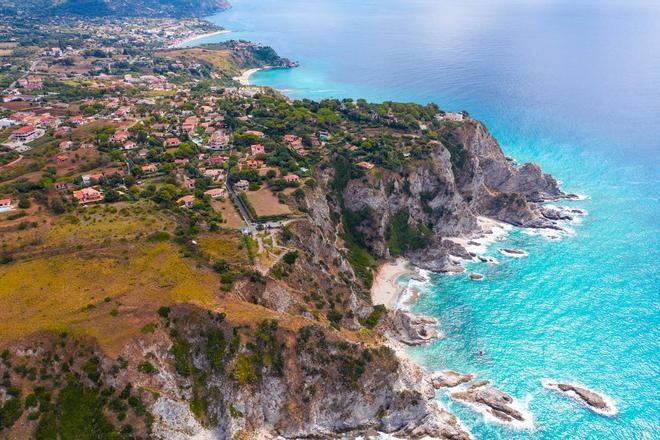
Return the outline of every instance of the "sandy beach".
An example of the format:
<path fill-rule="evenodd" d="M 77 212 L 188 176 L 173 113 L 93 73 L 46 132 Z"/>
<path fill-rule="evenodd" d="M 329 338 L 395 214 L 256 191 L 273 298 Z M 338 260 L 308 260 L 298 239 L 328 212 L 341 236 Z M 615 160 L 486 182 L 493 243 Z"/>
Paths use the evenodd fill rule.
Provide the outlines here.
<path fill-rule="evenodd" d="M 244 71 L 240 76 L 232 78 L 237 81 L 242 85 L 247 86 L 251 85 L 249 80 L 251 75 L 261 70 L 264 70 L 270 68 L 269 66 L 266 66 L 262 68 L 255 68 Z"/>
<path fill-rule="evenodd" d="M 232 32 L 228 29 L 221 30 L 205 34 L 197 35 L 193 36 L 174 42 L 169 48 L 178 48 L 185 44 L 201 39 L 207 38 L 222 34 Z"/>
<path fill-rule="evenodd" d="M 397 279 L 403 274 L 413 273 L 413 268 L 403 257 L 398 259 L 384 263 L 379 269 L 375 275 L 371 293 L 372 302 L 374 305 L 379 304 L 385 305 L 388 309 L 392 310 L 396 309 L 400 298 L 406 287 L 397 283 Z"/>

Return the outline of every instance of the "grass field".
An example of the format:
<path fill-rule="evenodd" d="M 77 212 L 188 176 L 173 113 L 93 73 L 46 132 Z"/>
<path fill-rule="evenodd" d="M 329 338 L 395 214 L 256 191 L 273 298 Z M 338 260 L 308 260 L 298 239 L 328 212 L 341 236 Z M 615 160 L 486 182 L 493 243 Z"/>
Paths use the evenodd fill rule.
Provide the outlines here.
<path fill-rule="evenodd" d="M 23 254 L 36 255 L 60 252 L 64 250 L 72 250 L 105 247 L 118 242 L 135 240 L 157 231 L 171 231 L 174 227 L 174 220 L 154 210 L 150 202 L 142 202 L 134 204 L 120 203 L 112 205 L 98 205 L 83 209 L 80 214 L 71 214 L 54 217 L 45 211 L 35 212 L 27 220 L 36 223 L 36 227 L 20 230 L 4 230 L 0 235 L 0 248 L 19 257 Z M 0 220 L 0 228 L 5 224 Z"/>
<path fill-rule="evenodd" d="M 165 243 L 118 246 L 104 252 L 67 254 L 14 263 L 0 267 L 0 345 L 40 330 L 65 331 L 93 336 L 110 353 L 115 353 L 147 323 L 153 321 L 160 306 L 178 302 L 192 302 L 204 306 L 214 306 L 214 294 L 219 283 L 216 275 L 205 269 L 197 269 L 192 261 L 181 257 L 177 248 L 172 243 Z"/>
<path fill-rule="evenodd" d="M 222 217 L 226 222 L 221 225 L 226 228 L 235 229 L 239 229 L 245 226 L 245 223 L 238 212 L 229 199 L 230 198 L 225 198 L 225 200 L 212 200 L 211 205 L 215 211 L 220 213 Z"/>
<path fill-rule="evenodd" d="M 263 217 L 283 215 L 287 215 L 293 213 L 287 205 L 281 204 L 276 196 L 268 188 L 264 187 L 256 191 L 250 191 L 245 194 L 256 212 L 258 217 Z"/>
<path fill-rule="evenodd" d="M 183 49 L 171 50 L 158 53 L 157 55 L 170 58 L 182 58 L 192 60 L 196 60 L 210 65 L 219 70 L 235 70 L 229 60 L 230 51 L 226 50 L 212 50 L 200 48 L 189 48 L 187 49 Z"/>
<path fill-rule="evenodd" d="M 224 260 L 228 263 L 234 265 L 245 266 L 249 264 L 247 250 L 244 246 L 239 234 L 235 232 L 226 231 L 226 232 L 209 233 L 203 234 L 196 239 L 199 244 L 201 250 L 208 255 L 214 260 Z"/>

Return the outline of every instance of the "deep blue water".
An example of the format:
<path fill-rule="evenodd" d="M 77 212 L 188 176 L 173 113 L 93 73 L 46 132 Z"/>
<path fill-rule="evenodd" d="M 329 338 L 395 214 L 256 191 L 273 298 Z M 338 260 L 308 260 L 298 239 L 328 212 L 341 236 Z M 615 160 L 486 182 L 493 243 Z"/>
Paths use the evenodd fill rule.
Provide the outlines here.
<path fill-rule="evenodd" d="M 562 181 L 566 190 L 590 196 L 570 204 L 590 211 L 580 224 L 571 225 L 576 234 L 554 242 L 516 230 L 489 252 L 505 244 L 526 249 L 530 257 L 516 260 L 498 256 L 501 264 L 470 267 L 486 276 L 483 282 L 472 282 L 465 276 L 435 276 L 413 310 L 438 316 L 447 338 L 409 352 L 428 368 L 474 372 L 526 403 L 535 417 L 535 429 L 521 432 L 485 421 L 482 416 L 441 396 L 478 438 L 589 439 L 660 439 L 660 273 L 660 204 L 660 1 L 478 0 L 370 0 L 359 2 L 344 0 L 234 0 L 234 8 L 212 19 L 236 32 L 213 39 L 244 38 L 273 46 L 280 54 L 301 62 L 300 69 L 259 72 L 251 79 L 257 84 L 274 86 L 293 97 L 362 97 L 375 101 L 392 100 L 436 103 L 448 110 L 466 110 L 486 123 L 507 153 L 522 161 L 533 160 Z M 620 413 L 614 419 L 601 416 L 540 387 L 541 378 L 578 382 L 614 398 Z"/>

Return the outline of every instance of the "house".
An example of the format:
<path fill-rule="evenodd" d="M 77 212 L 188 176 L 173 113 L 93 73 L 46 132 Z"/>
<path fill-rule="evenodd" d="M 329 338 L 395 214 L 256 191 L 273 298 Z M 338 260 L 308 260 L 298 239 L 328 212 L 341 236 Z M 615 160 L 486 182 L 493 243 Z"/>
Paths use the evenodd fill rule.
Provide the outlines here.
<path fill-rule="evenodd" d="M 54 135 L 56 137 L 60 137 L 71 131 L 71 128 L 69 127 L 59 127 L 55 130 Z"/>
<path fill-rule="evenodd" d="M 11 199 L 0 199 L 0 211 L 5 211 L 10 210 L 13 208 Z"/>
<path fill-rule="evenodd" d="M 330 136 L 329 132 L 325 131 L 319 131 L 317 134 L 318 139 L 325 141 L 327 141 L 328 140 Z"/>
<path fill-rule="evenodd" d="M 295 174 L 290 173 L 286 175 L 282 178 L 287 182 L 297 182 L 301 179 L 300 178 L 299 176 Z"/>
<path fill-rule="evenodd" d="M 138 148 L 138 146 L 135 142 L 131 141 L 127 141 L 123 146 L 123 149 L 126 150 L 133 150 L 137 148 Z"/>
<path fill-rule="evenodd" d="M 464 113 L 456 113 L 448 112 L 440 119 L 458 122 L 463 121 L 464 117 Z"/>
<path fill-rule="evenodd" d="M 208 160 L 210 164 L 215 165 L 219 165 L 225 162 L 226 160 L 227 159 L 223 156 L 215 155 L 211 155 Z"/>
<path fill-rule="evenodd" d="M 264 161 L 260 160 L 249 160 L 245 162 L 248 168 L 258 169 L 262 167 L 264 165 Z"/>
<path fill-rule="evenodd" d="M 302 144 L 302 139 L 299 137 L 295 135 L 290 135 L 290 134 L 284 136 L 284 141 L 290 145 L 290 146 L 294 147 L 295 145 Z"/>
<path fill-rule="evenodd" d="M 55 161 L 58 165 L 59 164 L 66 162 L 69 158 L 68 154 L 63 153 L 55 156 Z"/>
<path fill-rule="evenodd" d="M 68 122 L 73 125 L 76 126 L 82 125 L 84 123 L 84 119 L 83 116 L 79 116 L 81 115 L 77 116 L 73 116 L 68 119 Z"/>
<path fill-rule="evenodd" d="M 43 88 L 43 79 L 41 76 L 35 75 L 30 75 L 27 77 L 27 81 L 25 87 L 29 90 L 37 90 Z"/>
<path fill-rule="evenodd" d="M 55 190 L 59 192 L 63 192 L 68 190 L 68 182 L 55 182 L 54 185 Z"/>
<path fill-rule="evenodd" d="M 214 199 L 222 198 L 225 197 L 225 190 L 221 188 L 213 188 L 215 189 L 210 189 L 204 192 L 205 195 L 209 196 Z"/>
<path fill-rule="evenodd" d="M 177 138 L 167 138 L 164 143 L 165 147 L 178 147 L 181 143 L 181 141 Z"/>
<path fill-rule="evenodd" d="M 195 198 L 193 195 L 187 195 L 178 199 L 177 202 L 181 207 L 186 208 L 192 208 Z"/>
<path fill-rule="evenodd" d="M 253 144 L 255 145 L 251 145 L 251 154 L 254 156 L 258 154 L 264 154 L 265 152 L 265 148 L 263 145 L 259 144 Z"/>
<path fill-rule="evenodd" d="M 45 134 L 44 130 L 38 128 L 32 125 L 29 125 L 22 127 L 15 131 L 9 136 L 12 141 L 24 143 L 30 142 L 37 139 Z"/>
<path fill-rule="evenodd" d="M 156 173 L 158 170 L 158 166 L 155 164 L 149 164 L 141 166 L 141 169 L 143 173 L 148 174 Z"/>
<path fill-rule="evenodd" d="M 213 150 L 221 150 L 225 148 L 228 144 L 230 139 L 228 135 L 227 135 L 225 131 L 220 129 L 214 132 L 211 137 L 208 146 L 205 148 Z"/>
<path fill-rule="evenodd" d="M 211 178 L 214 181 L 218 181 L 222 180 L 225 176 L 225 170 L 221 169 L 206 169 L 203 174 L 207 177 Z"/>
<path fill-rule="evenodd" d="M 73 192 L 74 197 L 78 202 L 80 204 L 84 204 L 98 202 L 103 200 L 103 196 L 101 192 L 93 188 L 84 188 Z"/>
<path fill-rule="evenodd" d="M 183 130 L 189 132 L 191 132 L 195 130 L 200 119 L 195 116 L 191 116 L 187 118 L 186 119 L 182 125 Z"/>
<path fill-rule="evenodd" d="M 243 192 L 248 190 L 249 188 L 249 182 L 246 180 L 240 180 L 234 184 L 234 189 L 237 191 Z"/>
<path fill-rule="evenodd" d="M 112 136 L 110 140 L 112 142 L 118 143 L 122 143 L 128 140 L 129 134 L 128 132 L 124 131 L 116 131 Z"/>
<path fill-rule="evenodd" d="M 185 177 L 187 178 L 184 178 L 184 185 L 187 188 L 192 190 L 195 189 L 195 179 L 189 178 Z"/>
<path fill-rule="evenodd" d="M 364 161 L 362 161 L 356 164 L 356 165 L 361 168 L 369 170 L 373 169 L 375 165 L 371 163 Z"/>
<path fill-rule="evenodd" d="M 72 148 L 73 146 L 74 145 L 72 141 L 61 141 L 59 145 L 59 150 L 62 151 L 66 151 Z"/>

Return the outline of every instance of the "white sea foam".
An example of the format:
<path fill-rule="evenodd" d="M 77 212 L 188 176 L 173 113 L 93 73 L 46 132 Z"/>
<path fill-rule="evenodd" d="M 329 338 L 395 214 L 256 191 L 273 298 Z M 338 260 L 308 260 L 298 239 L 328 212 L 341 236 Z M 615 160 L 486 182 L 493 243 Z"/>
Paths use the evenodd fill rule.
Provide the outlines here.
<path fill-rule="evenodd" d="M 588 390 L 600 396 L 605 401 L 606 405 L 605 409 L 596 408 L 591 406 L 581 398 L 578 394 L 573 391 L 564 391 L 558 388 L 558 382 L 546 378 L 542 378 L 541 381 L 543 387 L 569 397 L 583 406 L 596 413 L 610 417 L 617 415 L 618 411 L 615 401 L 610 397 L 599 392 L 594 391 L 583 385 L 573 382 L 566 382 L 567 384 Z"/>

